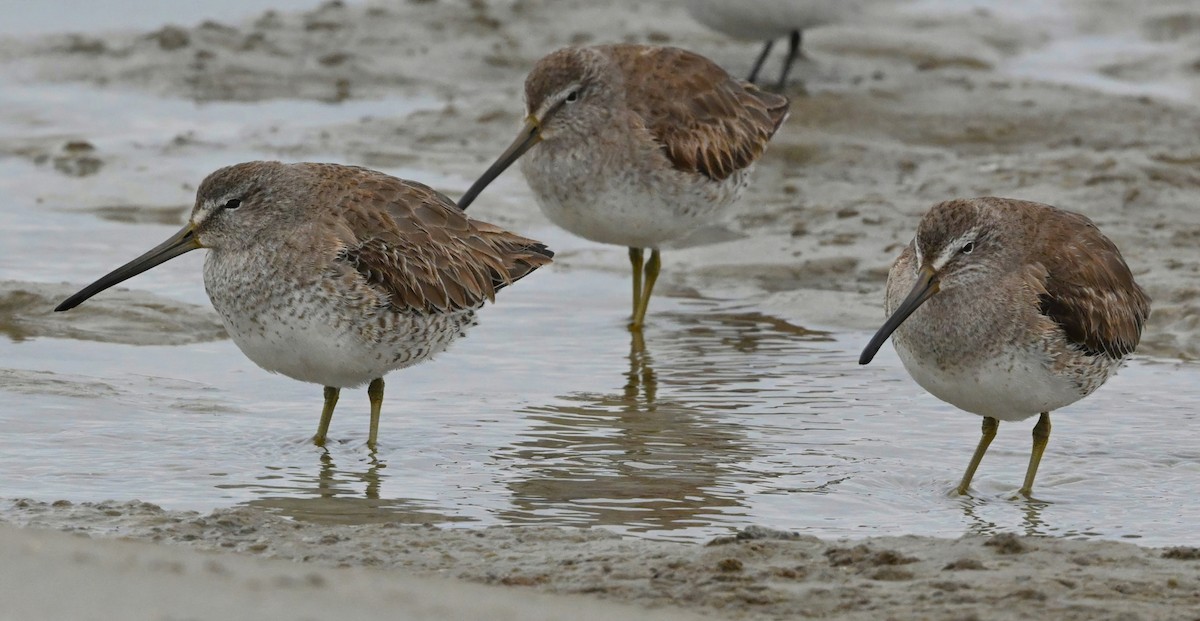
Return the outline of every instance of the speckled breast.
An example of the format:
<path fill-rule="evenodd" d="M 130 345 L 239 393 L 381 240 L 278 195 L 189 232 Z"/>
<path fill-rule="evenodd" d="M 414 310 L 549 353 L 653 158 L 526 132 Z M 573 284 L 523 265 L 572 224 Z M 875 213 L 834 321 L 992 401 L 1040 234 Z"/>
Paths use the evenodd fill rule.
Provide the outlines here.
<path fill-rule="evenodd" d="M 205 263 L 204 276 L 207 293 L 231 337 L 244 354 L 263 369 L 302 381 L 343 388 L 362 385 L 391 371 L 421 362 L 444 350 L 474 323 L 474 309 L 445 313 L 397 313 L 372 294 L 369 289 L 350 291 L 328 286 L 318 274 L 266 274 L 262 270 L 248 269 L 235 260 L 214 260 L 211 252 Z"/>

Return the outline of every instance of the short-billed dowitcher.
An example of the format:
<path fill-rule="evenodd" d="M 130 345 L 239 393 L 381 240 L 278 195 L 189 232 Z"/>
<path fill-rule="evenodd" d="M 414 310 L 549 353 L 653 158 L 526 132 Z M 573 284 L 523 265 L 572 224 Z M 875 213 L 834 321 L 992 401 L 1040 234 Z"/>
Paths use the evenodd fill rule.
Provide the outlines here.
<path fill-rule="evenodd" d="M 630 329 L 641 329 L 660 266 L 659 246 L 712 221 L 741 195 L 753 166 L 787 115 L 788 100 L 736 79 L 704 57 L 678 48 L 626 44 L 563 48 L 538 61 L 525 81 L 526 121 L 517 138 L 458 201 L 464 210 L 491 181 L 528 151 L 520 166 L 545 215 L 558 226 L 589 240 L 628 247 L 633 271 L 633 315 Z M 643 261 L 646 248 L 651 249 L 649 261 Z"/>
<path fill-rule="evenodd" d="M 55 310 L 68 311 L 99 292 L 198 247 L 210 249 L 203 267 L 206 291 L 232 339 L 247 357 L 268 371 L 324 386 L 324 408 L 314 442 L 323 446 L 340 389 L 368 384 L 371 412 L 368 446 L 376 445 L 385 373 L 424 361 L 444 350 L 475 322 L 475 311 L 498 290 L 550 262 L 553 253 L 540 243 L 467 217 L 446 197 L 424 185 L 363 168 L 329 164 L 256 161 L 218 169 L 201 183 L 188 223 L 167 241 L 96 281 L 60 304 Z"/>
<path fill-rule="evenodd" d="M 747 80 L 755 83 L 759 72 L 773 47 L 775 40 L 785 36 L 789 38 L 789 49 L 784 61 L 777 87 L 781 91 L 786 85 L 787 78 L 796 59 L 803 57 L 802 44 L 803 31 L 810 28 L 843 21 L 863 12 L 865 4 L 881 0 L 741 0 L 734 2 L 727 0 L 684 0 L 685 7 L 697 21 L 712 29 L 734 38 L 749 41 L 765 41 L 764 46 Z"/>
<path fill-rule="evenodd" d="M 1001 421 L 1017 421 L 1041 414 L 1033 430 L 1033 448 L 1021 494 L 1029 496 L 1051 430 L 1049 412 L 1087 397 L 1113 375 L 1137 345 L 1150 309 L 1150 299 L 1136 283 L 1117 247 L 1085 216 L 1038 203 L 1000 198 L 945 201 L 933 207 L 920 221 L 915 238 L 901 253 L 889 272 L 886 301 L 889 317 L 860 355 L 860 364 L 868 364 L 889 335 L 906 370 L 927 392 L 959 408 L 984 417 L 981 439 L 957 490 L 964 495 Z"/>

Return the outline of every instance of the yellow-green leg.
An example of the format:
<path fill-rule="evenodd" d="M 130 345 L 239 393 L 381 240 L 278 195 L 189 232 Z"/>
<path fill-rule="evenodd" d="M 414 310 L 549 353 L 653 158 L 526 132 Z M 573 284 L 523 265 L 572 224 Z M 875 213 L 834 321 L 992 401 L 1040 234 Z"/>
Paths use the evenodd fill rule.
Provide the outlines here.
<path fill-rule="evenodd" d="M 324 446 L 329 426 L 331 422 L 332 416 L 338 400 L 340 392 L 339 388 L 326 386 L 324 389 L 324 405 L 321 416 L 317 433 L 313 438 L 313 442 L 318 446 Z"/>
<path fill-rule="evenodd" d="M 376 446 L 380 416 L 384 390 L 384 382 L 382 378 L 376 378 L 369 384 L 368 393 L 371 408 L 370 419 L 370 426 L 367 444 L 369 448 L 374 449 Z"/>
<path fill-rule="evenodd" d="M 657 249 L 652 249 L 650 257 L 645 266 L 644 273 L 644 282 L 639 302 L 632 321 L 630 325 L 630 330 L 641 330 L 644 322 L 652 292 L 659 274 L 661 263 L 660 254 Z"/>
<path fill-rule="evenodd" d="M 640 305 L 640 300 L 642 292 L 642 275 L 644 263 L 643 249 L 630 247 L 629 250 L 629 256 L 631 264 L 633 278 L 632 295 L 631 329 Z"/>
<path fill-rule="evenodd" d="M 1051 430 L 1051 424 L 1048 412 L 1042 412 L 1032 432 L 1033 446 L 1029 463 L 1024 483 L 1019 493 L 1027 497 L 1031 496 L 1032 488 L 1041 459 L 1048 442 Z"/>
<path fill-rule="evenodd" d="M 971 482 L 980 463 L 990 444 L 996 435 L 999 421 L 995 418 L 991 417 L 984 417 L 982 425 L 982 435 L 973 456 L 963 477 L 957 489 L 958 493 L 966 496 Z"/>

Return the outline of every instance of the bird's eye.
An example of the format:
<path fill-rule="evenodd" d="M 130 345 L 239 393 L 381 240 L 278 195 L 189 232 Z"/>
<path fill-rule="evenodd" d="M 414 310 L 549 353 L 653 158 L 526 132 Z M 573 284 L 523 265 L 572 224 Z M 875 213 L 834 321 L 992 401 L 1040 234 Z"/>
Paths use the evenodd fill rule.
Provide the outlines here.
<path fill-rule="evenodd" d="M 242 205 L 242 200 L 237 198 L 229 200 L 221 206 L 222 208 L 228 210 L 233 210 L 238 208 Z"/>
<path fill-rule="evenodd" d="M 961 254 L 969 254 L 973 252 L 975 246 L 973 242 L 968 242 L 962 246 L 960 250 Z"/>
<path fill-rule="evenodd" d="M 578 101 L 579 97 L 579 90 L 571 90 L 567 95 L 565 99 L 566 103 L 574 103 Z"/>

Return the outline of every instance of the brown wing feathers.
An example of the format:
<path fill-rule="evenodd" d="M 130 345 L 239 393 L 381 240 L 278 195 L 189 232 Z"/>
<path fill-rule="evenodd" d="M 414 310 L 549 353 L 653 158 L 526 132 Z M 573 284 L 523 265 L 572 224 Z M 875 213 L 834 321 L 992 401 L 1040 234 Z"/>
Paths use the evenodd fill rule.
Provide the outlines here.
<path fill-rule="evenodd" d="M 362 275 L 367 284 L 384 291 L 397 311 L 427 312 L 471 309 L 494 297 L 496 291 L 550 262 L 553 253 L 542 244 L 486 223 L 471 220 L 448 199 L 427 186 L 376 174 L 360 183 L 344 202 L 343 216 L 355 240 L 349 240 L 338 256 Z M 365 210 L 348 207 L 353 203 L 372 207 Z"/>
<path fill-rule="evenodd" d="M 653 55 L 656 62 L 652 68 L 640 67 L 636 71 L 631 67 L 626 70 L 626 102 L 641 117 L 646 127 L 662 145 L 668 157 L 679 170 L 700 173 L 719 182 L 750 165 L 764 152 L 768 142 L 787 116 L 789 103 L 786 97 L 764 92 L 753 85 L 731 77 L 721 68 L 702 56 L 675 47 L 649 48 L 642 46 L 610 46 L 609 53 L 622 65 L 643 61 L 646 55 Z"/>
<path fill-rule="evenodd" d="M 1078 220 L 1085 226 L 1063 227 L 1044 227 L 1043 230 L 1071 231 L 1070 238 L 1064 235 L 1048 240 L 1043 260 L 1046 273 L 1044 284 L 1046 293 L 1041 296 L 1041 312 L 1062 327 L 1068 339 L 1094 355 L 1102 354 L 1118 359 L 1134 351 L 1149 313 L 1149 297 L 1134 281 L 1131 272 L 1115 245 L 1085 217 L 1074 213 L 1059 211 L 1060 216 Z"/>

